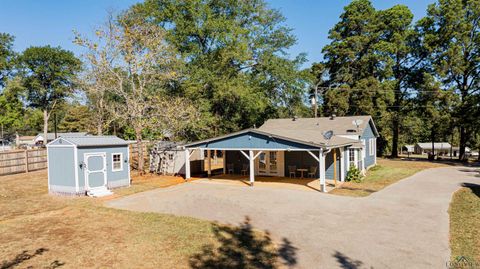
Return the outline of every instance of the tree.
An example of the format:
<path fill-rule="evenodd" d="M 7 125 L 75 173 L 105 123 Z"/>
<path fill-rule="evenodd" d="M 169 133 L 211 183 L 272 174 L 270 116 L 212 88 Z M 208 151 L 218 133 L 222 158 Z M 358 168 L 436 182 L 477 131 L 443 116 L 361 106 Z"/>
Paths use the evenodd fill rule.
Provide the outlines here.
<path fill-rule="evenodd" d="M 186 62 L 184 71 L 185 77 L 170 88 L 170 94 L 184 96 L 198 104 L 202 113 L 199 126 L 202 130 L 195 138 L 199 138 L 259 125 L 268 117 L 292 116 L 304 106 L 305 88 L 305 79 L 299 69 L 305 59 L 303 54 L 291 60 L 286 52 L 296 41 L 289 28 L 284 25 L 285 18 L 276 10 L 269 9 L 263 0 L 234 1 L 226 0 L 213 1 L 193 0 L 168 0 L 162 1 L 148 0 L 143 3 L 133 6 L 131 10 L 148 21 L 152 21 L 167 29 L 166 40 L 172 44 Z"/>
<path fill-rule="evenodd" d="M 426 17 L 419 22 L 419 29 L 422 33 L 436 76 L 442 83 L 445 89 L 453 88 L 454 92 L 459 96 L 459 103 L 454 113 L 460 132 L 460 145 L 459 156 L 462 160 L 466 158 L 465 149 L 473 129 L 479 124 L 478 119 L 472 116 L 471 110 L 478 106 L 478 97 L 480 90 L 480 0 L 439 0 L 437 4 L 429 5 Z"/>
<path fill-rule="evenodd" d="M 4 87 L 7 79 L 11 74 L 14 68 L 14 60 L 16 55 L 13 49 L 13 45 L 14 37 L 6 33 L 0 33 L 0 87 Z"/>
<path fill-rule="evenodd" d="M 113 101 L 108 103 L 107 107 L 114 118 L 133 128 L 137 142 L 138 150 L 138 167 L 140 174 L 144 174 L 144 154 L 142 144 L 144 133 L 159 130 L 160 134 L 169 131 L 176 132 L 177 130 L 164 129 L 168 124 L 170 120 L 178 119 L 187 123 L 193 121 L 195 116 L 191 111 L 196 111 L 193 107 L 178 99 L 174 102 L 165 93 L 168 84 L 174 82 L 178 75 L 179 63 L 176 53 L 165 41 L 165 32 L 160 26 L 139 20 L 129 11 L 116 18 L 110 17 L 106 26 L 96 31 L 98 42 L 91 41 L 77 34 L 75 42 L 88 50 L 86 56 L 88 78 L 95 79 L 84 84 L 94 85 L 96 89 L 103 89 L 114 96 Z M 174 113 L 164 113 L 168 111 L 174 111 Z"/>
<path fill-rule="evenodd" d="M 23 126 L 23 122 L 24 108 L 20 97 L 23 90 L 21 83 L 18 78 L 7 81 L 6 86 L 3 90 L 0 95 L 0 125 L 7 130 L 13 131 Z"/>
<path fill-rule="evenodd" d="M 29 106 L 35 108 L 41 109 L 43 113 L 43 126 L 44 136 L 47 137 L 48 129 L 48 121 L 53 110 L 61 102 L 74 91 L 74 84 L 75 76 L 80 69 L 81 65 L 80 61 L 70 52 L 57 47 L 43 46 L 45 47 L 31 47 L 26 49 L 20 57 L 21 74 L 23 78 L 23 84 L 26 90 L 26 99 Z"/>
<path fill-rule="evenodd" d="M 68 106 L 66 113 L 59 125 L 59 130 L 66 132 L 87 132 L 91 129 L 92 125 L 91 121 L 92 113 L 87 106 L 76 104 Z"/>

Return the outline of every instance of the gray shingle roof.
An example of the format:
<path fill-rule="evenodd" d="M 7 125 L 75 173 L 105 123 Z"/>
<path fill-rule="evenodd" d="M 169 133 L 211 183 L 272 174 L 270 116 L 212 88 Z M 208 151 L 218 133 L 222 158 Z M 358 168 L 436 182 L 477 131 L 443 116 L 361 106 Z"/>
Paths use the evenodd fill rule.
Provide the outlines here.
<path fill-rule="evenodd" d="M 116 146 L 126 145 L 130 144 L 126 141 L 122 139 L 115 136 L 78 136 L 70 137 L 66 136 L 61 138 L 69 142 L 78 146 Z"/>
<path fill-rule="evenodd" d="M 332 119 L 328 117 L 320 118 L 313 118 L 279 119 L 275 119 L 267 120 L 264 125 L 257 129 L 249 129 L 223 136 L 187 144 L 186 146 L 190 146 L 223 138 L 228 137 L 247 132 L 253 132 L 266 135 L 271 135 L 275 137 L 315 146 L 324 146 L 328 147 L 337 146 L 349 145 L 361 147 L 362 145 L 360 141 L 356 139 L 352 139 L 340 136 L 338 135 L 361 135 L 371 120 L 371 116 L 351 116 L 347 117 L 336 117 Z M 323 133 L 330 130 L 333 130 L 334 136 L 328 141 L 324 138 Z M 358 128 L 351 122 L 355 120 L 361 120 L 363 121 Z M 374 134 L 378 134 L 374 126 Z"/>
<path fill-rule="evenodd" d="M 451 145 L 449 143 L 445 142 L 435 142 L 434 145 L 436 150 L 441 149 L 450 149 L 451 147 Z M 431 151 L 432 147 L 432 143 L 430 142 L 425 142 L 421 143 L 417 143 L 417 144 L 420 148 L 428 150 L 429 148 Z"/>

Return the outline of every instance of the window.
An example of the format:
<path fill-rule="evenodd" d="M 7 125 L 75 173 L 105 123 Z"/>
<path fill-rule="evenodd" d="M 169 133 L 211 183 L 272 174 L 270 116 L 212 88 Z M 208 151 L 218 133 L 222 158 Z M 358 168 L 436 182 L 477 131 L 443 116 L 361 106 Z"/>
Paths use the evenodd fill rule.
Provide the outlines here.
<path fill-rule="evenodd" d="M 112 170 L 113 172 L 117 171 L 121 171 L 123 170 L 122 153 L 113 153 L 112 156 Z"/>
<path fill-rule="evenodd" d="M 168 156 L 168 158 L 171 162 L 174 158 L 174 154 L 173 153 L 169 153 Z"/>
<path fill-rule="evenodd" d="M 349 167 L 354 166 L 355 166 L 355 149 L 349 149 Z"/>

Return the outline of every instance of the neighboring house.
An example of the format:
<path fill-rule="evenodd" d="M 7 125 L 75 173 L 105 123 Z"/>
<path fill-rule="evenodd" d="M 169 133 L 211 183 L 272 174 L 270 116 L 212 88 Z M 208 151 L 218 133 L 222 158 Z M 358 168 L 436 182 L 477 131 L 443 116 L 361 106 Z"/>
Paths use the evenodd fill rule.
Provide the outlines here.
<path fill-rule="evenodd" d="M 190 168 L 189 158 L 191 151 L 197 149 L 210 151 L 215 150 L 222 151 L 224 158 L 224 173 L 249 174 L 250 182 L 253 186 L 255 176 L 298 177 L 302 175 L 319 178 L 323 191 L 326 191 L 326 179 L 334 179 L 334 173 L 339 181 L 344 181 L 347 173 L 352 165 L 363 171 L 376 164 L 376 139 L 379 135 L 371 116 L 333 117 L 313 118 L 270 119 L 258 129 L 249 129 L 210 139 L 191 143 L 185 145 L 186 167 L 186 178 L 190 178 Z M 327 134 L 332 131 L 331 140 Z"/>
<path fill-rule="evenodd" d="M 465 153 L 466 157 L 474 156 L 478 156 L 478 152 L 476 155 L 474 151 L 473 153 L 472 151 L 469 147 L 465 147 Z M 459 147 L 457 146 L 453 146 L 451 151 L 452 157 L 458 157 L 459 155 Z"/>
<path fill-rule="evenodd" d="M 150 163 L 150 172 L 165 175 L 185 175 L 185 152 L 180 144 L 174 142 L 164 141 L 159 141 L 151 148 L 149 157 Z M 191 174 L 202 174 L 204 171 L 204 158 L 201 150 L 196 150 L 190 158 L 190 168 Z"/>
<path fill-rule="evenodd" d="M 415 149 L 415 145 L 404 145 L 402 148 L 402 155 L 404 151 L 405 152 L 408 154 L 413 153 L 414 153 Z"/>
<path fill-rule="evenodd" d="M 31 148 L 35 146 L 35 141 L 34 143 L 35 136 L 19 136 L 17 133 L 15 141 L 15 147 L 18 148 L 27 148 L 27 149 Z"/>
<path fill-rule="evenodd" d="M 45 143 L 44 133 L 40 133 L 36 136 L 34 137 L 33 141 L 36 146 L 46 144 L 54 140 L 59 137 L 74 137 L 85 136 L 89 133 L 85 132 L 69 132 L 67 133 L 47 133 L 47 143 Z"/>
<path fill-rule="evenodd" d="M 452 148 L 450 144 L 446 142 L 438 142 L 434 143 L 434 154 L 437 155 L 441 156 L 445 156 L 449 155 Z M 424 155 L 425 154 L 432 153 L 432 143 L 430 142 L 425 142 L 421 143 L 417 143 L 415 146 L 415 154 L 420 154 Z"/>
<path fill-rule="evenodd" d="M 48 187 L 50 193 L 68 194 L 100 196 L 111 194 L 108 189 L 130 185 L 130 170 L 128 142 L 115 136 L 78 136 L 74 137 L 62 136 L 47 144 L 48 178 Z"/>

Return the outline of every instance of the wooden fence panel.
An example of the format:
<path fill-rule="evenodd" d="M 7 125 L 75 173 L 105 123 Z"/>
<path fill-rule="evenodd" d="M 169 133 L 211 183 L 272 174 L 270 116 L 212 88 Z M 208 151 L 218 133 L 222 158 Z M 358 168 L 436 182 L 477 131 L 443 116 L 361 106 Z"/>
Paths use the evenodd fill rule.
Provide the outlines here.
<path fill-rule="evenodd" d="M 0 175 L 6 175 L 10 174 L 21 173 L 43 169 L 47 168 L 47 154 L 46 149 L 35 149 L 31 150 L 16 150 L 4 152 L 0 152 Z"/>

